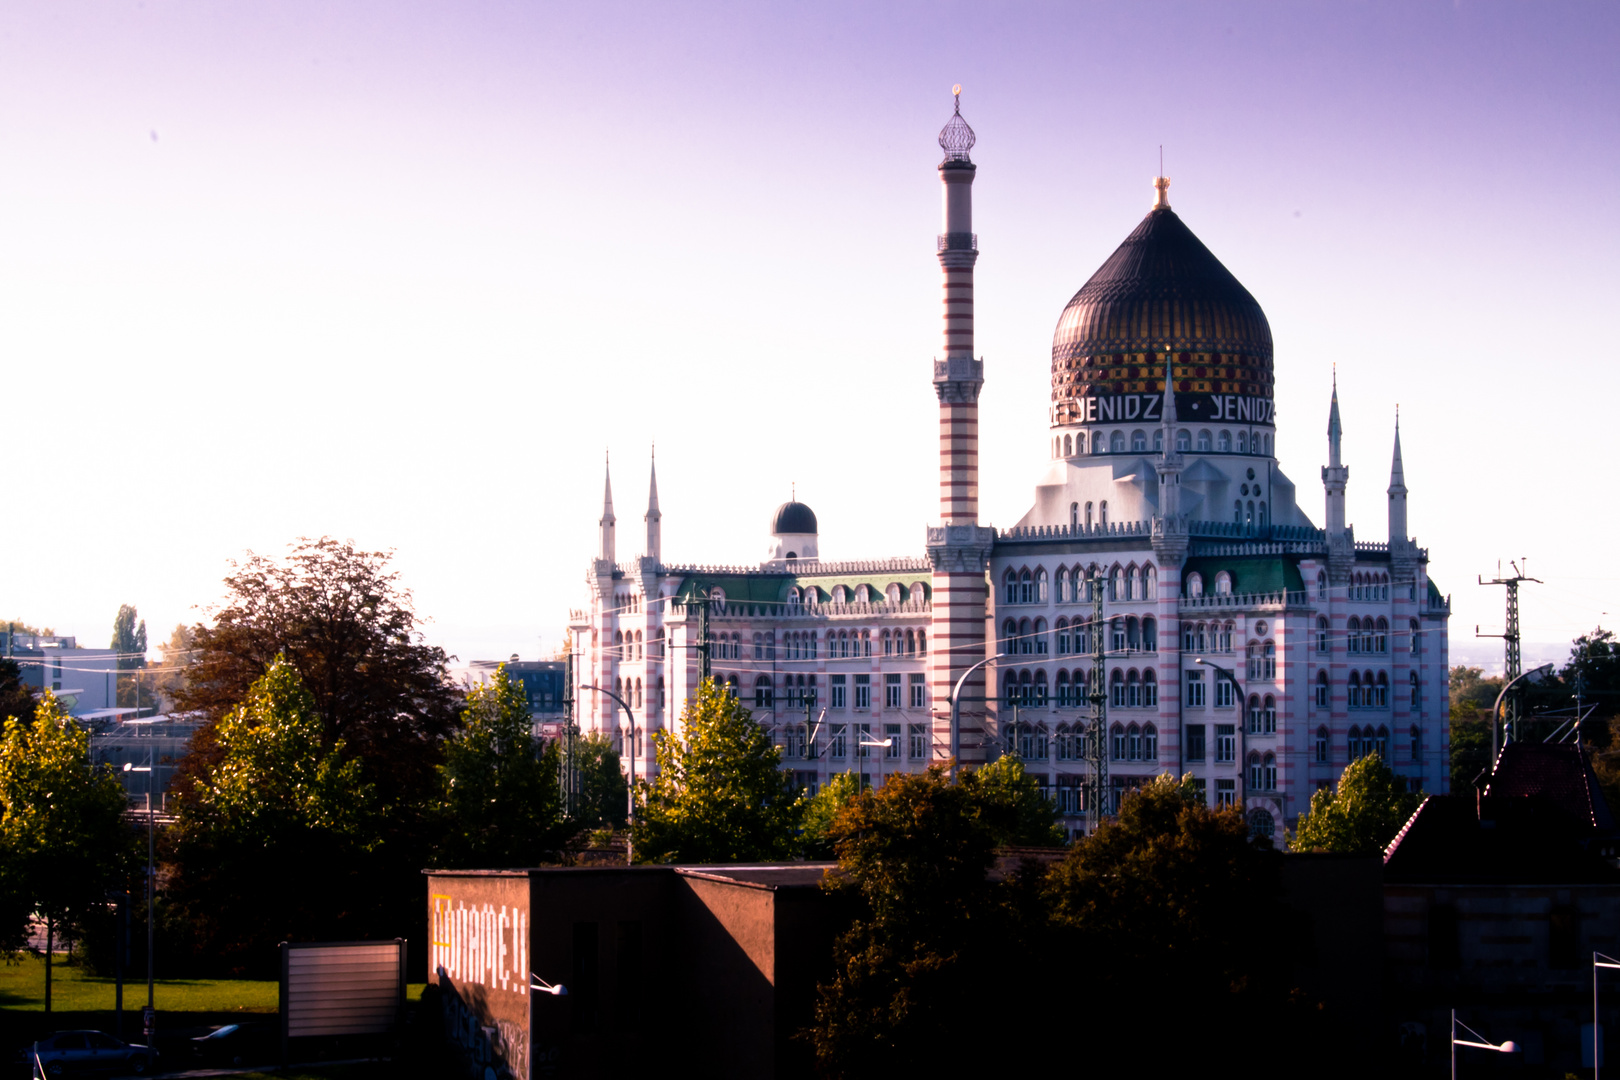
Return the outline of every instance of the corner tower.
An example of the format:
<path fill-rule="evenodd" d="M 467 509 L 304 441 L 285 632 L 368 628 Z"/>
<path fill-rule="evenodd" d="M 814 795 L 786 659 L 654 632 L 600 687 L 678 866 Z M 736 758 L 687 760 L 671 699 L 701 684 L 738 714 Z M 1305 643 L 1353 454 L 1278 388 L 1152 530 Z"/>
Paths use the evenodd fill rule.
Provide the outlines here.
<path fill-rule="evenodd" d="M 943 358 L 933 362 L 933 383 L 939 403 L 940 520 L 928 528 L 927 543 L 933 570 L 930 677 L 935 758 L 953 756 L 965 763 L 986 761 L 983 669 L 978 670 L 963 686 L 959 730 L 952 731 L 951 695 L 958 681 L 986 656 L 986 568 L 993 543 L 993 530 L 978 525 L 978 399 L 983 383 L 983 364 L 973 356 L 974 312 L 973 277 L 978 251 L 972 224 L 971 192 L 977 169 L 968 155 L 977 138 L 961 115 L 958 85 L 955 110 L 938 137 L 945 156 L 938 167 L 943 197 L 943 229 L 936 242 L 943 281 Z"/>

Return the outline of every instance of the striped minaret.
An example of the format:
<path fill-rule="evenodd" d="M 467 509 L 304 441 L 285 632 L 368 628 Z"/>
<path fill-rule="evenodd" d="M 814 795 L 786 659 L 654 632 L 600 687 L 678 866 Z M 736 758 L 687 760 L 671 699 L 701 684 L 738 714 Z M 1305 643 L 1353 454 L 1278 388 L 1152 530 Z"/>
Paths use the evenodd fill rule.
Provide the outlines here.
<path fill-rule="evenodd" d="M 978 398 L 983 382 L 982 362 L 973 356 L 973 273 L 978 251 L 972 227 L 971 188 L 977 169 L 968 157 L 975 135 L 960 115 L 958 86 L 956 111 L 938 137 L 946 156 L 938 167 L 943 189 L 943 230 L 937 248 L 943 279 L 944 357 L 934 362 L 933 380 L 940 408 L 940 522 L 928 530 L 928 548 L 934 571 L 930 672 L 936 757 L 955 755 L 965 764 L 986 760 L 984 673 L 982 667 L 963 685 L 959 710 L 960 728 L 954 740 L 951 728 L 951 695 L 962 674 L 986 657 L 986 569 L 994 532 L 978 525 Z"/>

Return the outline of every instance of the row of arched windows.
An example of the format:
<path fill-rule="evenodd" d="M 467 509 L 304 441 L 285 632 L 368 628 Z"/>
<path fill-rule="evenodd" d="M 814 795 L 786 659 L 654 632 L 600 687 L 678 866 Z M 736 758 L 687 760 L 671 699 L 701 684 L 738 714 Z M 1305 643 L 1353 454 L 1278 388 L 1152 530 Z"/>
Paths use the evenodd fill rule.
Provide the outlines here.
<path fill-rule="evenodd" d="M 1184 582 L 1184 595 L 1191 597 L 1199 597 L 1204 595 L 1204 581 L 1201 574 L 1195 571 L 1188 574 Z M 1215 575 L 1214 582 L 1214 595 L 1221 596 L 1228 596 L 1233 593 L 1232 578 L 1229 572 L 1222 570 Z"/>
<path fill-rule="evenodd" d="M 1267 640 L 1263 642 L 1251 641 L 1246 645 L 1247 678 L 1251 680 L 1273 680 L 1276 676 L 1276 653 L 1274 641 Z"/>
<path fill-rule="evenodd" d="M 1157 761 L 1158 741 L 1156 727 L 1151 723 L 1140 726 L 1134 723 L 1127 725 L 1116 723 L 1110 728 L 1110 758 L 1119 761 Z"/>
<path fill-rule="evenodd" d="M 1183 628 L 1183 650 L 1187 652 L 1203 653 L 1207 652 L 1231 654 L 1233 650 L 1234 623 L 1230 621 L 1223 623 L 1184 623 Z"/>
<path fill-rule="evenodd" d="M 1262 754 L 1257 751 L 1250 751 L 1247 760 L 1249 774 L 1248 783 L 1249 790 L 1266 791 L 1275 791 L 1277 787 L 1277 762 L 1275 754 L 1268 752 Z"/>
<path fill-rule="evenodd" d="M 1077 432 L 1054 437 L 1054 456 L 1067 457 L 1086 455 L 1089 444 L 1091 454 L 1124 453 L 1147 453 L 1151 443 L 1152 452 L 1159 453 L 1163 451 L 1163 427 L 1153 429 L 1151 436 L 1146 429 L 1090 433 Z M 1269 433 L 1259 432 L 1220 430 L 1199 429 L 1196 433 L 1184 428 L 1178 428 L 1174 439 L 1177 452 L 1192 452 L 1195 443 L 1199 453 L 1271 454 L 1271 439 Z"/>
<path fill-rule="evenodd" d="M 616 613 L 633 613 L 642 611 L 642 596 L 638 593 L 628 592 L 614 594 L 614 605 Z"/>
<path fill-rule="evenodd" d="M 1079 620 L 1058 619 L 1054 631 L 1049 631 L 1046 621 L 1040 618 L 1026 620 L 1006 619 L 1003 624 L 1000 651 L 1005 654 L 1046 655 L 1050 651 L 1055 636 L 1056 655 L 1086 655 L 1090 650 L 1089 623 Z M 1116 617 L 1110 621 L 1109 645 L 1113 652 L 1157 652 L 1157 621 L 1152 617 Z"/>
<path fill-rule="evenodd" d="M 1106 599 L 1110 601 L 1157 600 L 1156 568 L 1150 563 L 1139 565 L 1133 563 L 1127 566 L 1116 565 L 1111 568 L 1092 566 L 1059 567 L 1056 572 L 1056 603 L 1091 602 L 1094 598 L 1093 589 L 1101 582 L 1106 586 Z M 1044 567 L 1038 566 L 1033 568 L 1008 569 L 1003 576 L 1003 597 L 1006 604 L 1034 604 L 1048 602 L 1048 576 Z"/>
<path fill-rule="evenodd" d="M 1384 618 L 1350 616 L 1347 621 L 1345 636 L 1348 653 L 1386 654 L 1389 650 L 1390 623 Z M 1318 617 L 1316 624 L 1316 652 L 1323 654 L 1330 654 L 1333 637 L 1329 620 L 1325 617 Z M 1421 655 L 1423 633 L 1420 620 L 1413 618 L 1409 620 L 1408 634 L 1409 650 L 1412 655 Z"/>
<path fill-rule="evenodd" d="M 617 678 L 615 682 L 615 691 L 631 708 L 640 709 L 645 705 L 642 678 Z M 660 709 L 665 705 L 665 685 L 663 677 L 659 677 L 654 684 L 654 705 Z M 618 703 L 609 701 L 610 711 L 616 711 Z"/>
<path fill-rule="evenodd" d="M 1350 760 L 1376 754 L 1386 762 L 1391 762 L 1389 742 L 1390 733 L 1386 725 L 1370 726 L 1352 725 L 1347 735 L 1347 749 Z M 1327 726 L 1321 726 L 1316 731 L 1313 749 L 1313 761 L 1318 764 L 1330 763 L 1332 740 Z M 1415 724 L 1409 728 L 1409 751 L 1411 762 L 1421 762 L 1423 754 L 1423 734 L 1420 726 Z"/>
<path fill-rule="evenodd" d="M 1247 706 L 1247 730 L 1249 734 L 1276 734 L 1276 709 L 1274 695 L 1263 695 L 1249 695 Z"/>
<path fill-rule="evenodd" d="M 1387 673 L 1357 672 L 1352 671 L 1348 678 L 1348 708 L 1387 708 L 1389 703 L 1389 685 Z M 1330 708 L 1331 696 L 1331 684 L 1326 670 L 1318 670 L 1314 685 L 1314 703 L 1318 709 Z M 1411 671 L 1408 678 L 1409 708 L 1413 711 L 1422 711 L 1422 684 L 1418 672 Z"/>

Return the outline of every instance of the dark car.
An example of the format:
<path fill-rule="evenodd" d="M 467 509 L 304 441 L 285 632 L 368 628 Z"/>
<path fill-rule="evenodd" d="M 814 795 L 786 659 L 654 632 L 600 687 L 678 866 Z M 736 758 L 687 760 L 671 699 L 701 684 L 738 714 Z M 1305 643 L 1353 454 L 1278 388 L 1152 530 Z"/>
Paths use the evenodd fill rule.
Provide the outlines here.
<path fill-rule="evenodd" d="M 194 1058 L 211 1064 L 230 1065 L 257 1064 L 271 1060 L 274 1056 L 274 1030 L 272 1025 L 261 1023 L 224 1025 L 203 1036 L 190 1039 Z"/>
<path fill-rule="evenodd" d="M 126 1043 L 99 1031 L 80 1030 L 60 1032 L 34 1043 L 30 1051 L 30 1064 L 37 1060 L 47 1077 L 53 1077 L 99 1073 L 128 1073 L 143 1074 L 150 1071 L 157 1058 L 156 1053 L 147 1046 Z"/>

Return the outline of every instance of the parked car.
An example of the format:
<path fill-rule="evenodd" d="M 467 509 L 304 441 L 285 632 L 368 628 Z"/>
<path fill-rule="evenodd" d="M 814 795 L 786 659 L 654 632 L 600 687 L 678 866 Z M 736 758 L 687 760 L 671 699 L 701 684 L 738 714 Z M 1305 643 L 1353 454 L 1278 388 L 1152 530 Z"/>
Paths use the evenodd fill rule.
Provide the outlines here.
<path fill-rule="evenodd" d="M 208 1034 L 191 1039 L 193 1057 L 202 1062 L 221 1065 L 261 1064 L 274 1058 L 275 1032 L 272 1025 L 263 1023 L 226 1024 L 217 1028 Z"/>
<path fill-rule="evenodd" d="M 54 1077 L 100 1073 L 148 1073 L 156 1062 L 157 1054 L 148 1046 L 126 1043 L 110 1035 L 94 1030 L 62 1031 L 34 1043 L 31 1049 L 31 1061 L 36 1058 L 48 1077 Z"/>

